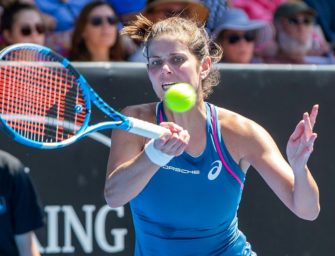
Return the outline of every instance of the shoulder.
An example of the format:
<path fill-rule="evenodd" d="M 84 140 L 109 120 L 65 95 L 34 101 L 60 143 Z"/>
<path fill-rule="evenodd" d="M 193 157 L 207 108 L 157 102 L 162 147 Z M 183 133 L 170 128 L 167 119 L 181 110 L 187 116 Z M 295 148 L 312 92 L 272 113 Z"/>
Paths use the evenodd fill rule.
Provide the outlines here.
<path fill-rule="evenodd" d="M 222 129 L 226 131 L 229 131 L 237 135 L 250 136 L 255 132 L 262 128 L 259 124 L 252 120 L 240 114 L 230 110 L 222 108 L 217 108 L 218 110 L 218 117 L 221 128 Z"/>
<path fill-rule="evenodd" d="M 218 108 L 218 117 L 222 135 L 227 147 L 235 154 L 237 159 L 240 159 L 253 152 L 255 153 L 263 151 L 267 148 L 269 143 L 272 144 L 272 139 L 268 132 L 258 123 L 242 115 L 232 111 L 222 108 Z"/>
<path fill-rule="evenodd" d="M 18 173 L 19 171 L 23 170 L 23 165 L 19 159 L 7 152 L 0 150 L 0 169 L 3 171 L 8 171 L 10 175 L 14 175 Z"/>
<path fill-rule="evenodd" d="M 150 103 L 135 105 L 128 106 L 124 108 L 121 112 L 124 116 L 125 115 L 129 117 L 132 117 L 147 121 L 151 122 L 155 122 L 156 112 L 156 108 L 157 102 L 153 103 Z"/>

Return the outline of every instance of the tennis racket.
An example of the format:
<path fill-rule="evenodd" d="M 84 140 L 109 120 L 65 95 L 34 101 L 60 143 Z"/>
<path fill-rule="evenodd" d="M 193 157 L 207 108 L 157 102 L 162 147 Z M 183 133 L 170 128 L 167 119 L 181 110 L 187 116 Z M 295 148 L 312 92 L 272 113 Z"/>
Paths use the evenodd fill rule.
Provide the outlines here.
<path fill-rule="evenodd" d="M 157 138 L 167 130 L 166 128 L 141 120 L 123 115 L 112 108 L 91 88 L 83 76 L 72 66 L 68 60 L 44 46 L 24 43 L 25 44 L 15 44 L 6 48 L 0 52 L 0 124 L 5 132 L 18 142 L 31 147 L 47 149 L 61 148 L 77 141 L 85 136 L 102 129 L 120 129 L 149 138 Z M 112 120 L 89 125 L 92 103 L 93 103 Z"/>

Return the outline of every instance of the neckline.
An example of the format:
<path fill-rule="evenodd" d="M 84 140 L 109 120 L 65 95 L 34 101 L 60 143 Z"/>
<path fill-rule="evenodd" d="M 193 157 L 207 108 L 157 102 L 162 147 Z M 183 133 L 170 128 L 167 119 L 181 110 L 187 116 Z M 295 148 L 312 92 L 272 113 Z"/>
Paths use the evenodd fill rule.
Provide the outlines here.
<path fill-rule="evenodd" d="M 198 155 L 193 155 L 186 151 L 185 151 L 180 155 L 187 158 L 192 159 L 198 162 L 202 160 L 206 154 L 209 149 L 208 144 L 209 146 L 212 141 L 211 140 L 211 113 L 210 104 L 207 102 L 205 102 L 206 110 L 206 128 L 205 126 L 206 132 L 206 143 L 203 151 Z M 158 103 L 156 107 L 156 120 L 157 124 L 158 124 L 163 121 L 167 121 L 167 119 L 163 106 L 163 102 L 158 102 Z"/>

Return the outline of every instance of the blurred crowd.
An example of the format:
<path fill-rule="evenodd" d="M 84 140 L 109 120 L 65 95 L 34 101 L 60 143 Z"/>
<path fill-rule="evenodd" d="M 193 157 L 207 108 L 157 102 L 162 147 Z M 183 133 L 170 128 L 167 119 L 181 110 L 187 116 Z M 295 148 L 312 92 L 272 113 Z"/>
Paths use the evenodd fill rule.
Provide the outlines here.
<path fill-rule="evenodd" d="M 140 43 L 121 34 L 121 30 L 124 25 L 131 23 L 135 16 L 141 14 L 153 21 L 176 15 L 194 19 L 207 28 L 209 39 L 214 41 L 222 47 L 223 51 L 222 63 L 236 63 L 240 64 L 251 63 L 314 64 L 334 64 L 335 38 L 335 22 L 333 13 L 335 13 L 335 1 L 331 0 L 161 0 L 107 0 L 103 1 L 85 0 L 63 0 L 59 1 L 47 0 L 0 0 L 1 30 L 0 44 L 2 48 L 15 43 L 29 42 L 47 46 L 73 61 L 118 61 L 147 62 Z"/>

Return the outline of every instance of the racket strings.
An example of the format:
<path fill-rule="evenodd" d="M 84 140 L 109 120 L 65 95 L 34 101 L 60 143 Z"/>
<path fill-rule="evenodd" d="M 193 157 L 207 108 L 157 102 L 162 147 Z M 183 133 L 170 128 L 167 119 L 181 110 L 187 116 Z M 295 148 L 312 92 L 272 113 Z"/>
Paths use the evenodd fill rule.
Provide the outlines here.
<path fill-rule="evenodd" d="M 1 85 L 0 92 L 0 110 L 1 114 L 11 128 L 26 138 L 41 142 L 57 142 L 62 141 L 76 134 L 85 121 L 86 115 L 86 106 L 82 91 L 76 81 L 76 77 L 49 55 L 31 50 L 21 49 L 7 54 L 5 60 L 9 64 L 1 67 L 0 81 Z M 79 107 L 80 111 L 76 111 Z"/>

